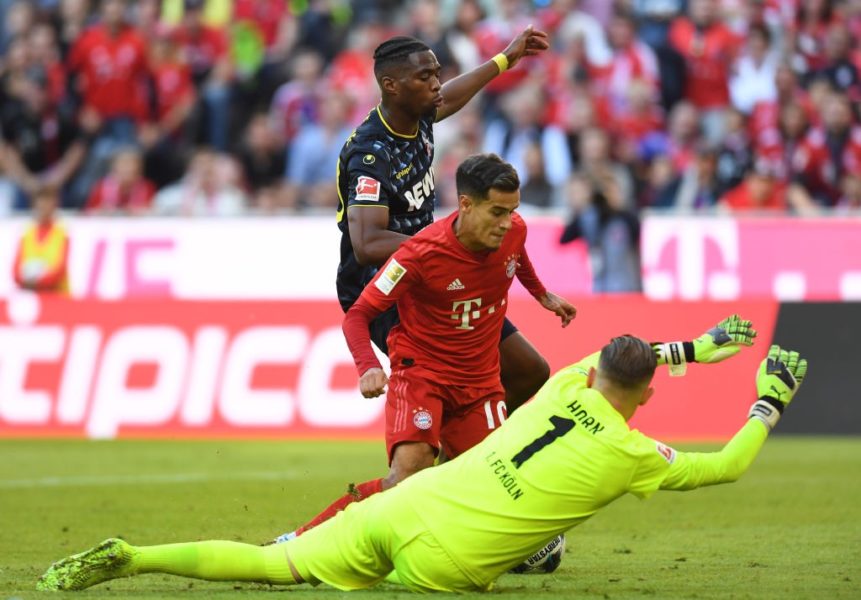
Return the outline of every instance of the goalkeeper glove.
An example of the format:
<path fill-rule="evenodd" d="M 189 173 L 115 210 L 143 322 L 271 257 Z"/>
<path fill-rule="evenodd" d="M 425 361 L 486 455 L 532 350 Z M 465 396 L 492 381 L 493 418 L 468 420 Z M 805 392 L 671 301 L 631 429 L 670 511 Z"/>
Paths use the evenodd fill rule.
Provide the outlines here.
<path fill-rule="evenodd" d="M 751 321 L 742 319 L 736 314 L 725 319 L 702 335 L 691 342 L 674 342 L 653 344 L 657 355 L 659 365 L 667 363 L 670 367 L 670 376 L 676 376 L 685 375 L 687 362 L 714 363 L 720 362 L 734 355 L 740 351 L 742 345 L 751 346 L 757 334 L 753 328 Z"/>
<path fill-rule="evenodd" d="M 757 373 L 756 380 L 758 399 L 752 406 L 749 413 L 749 418 L 757 418 L 764 422 L 770 431 L 774 428 L 785 408 L 791 401 L 806 376 L 807 368 L 807 360 L 800 358 L 798 352 L 782 350 L 778 345 L 772 345 L 767 356 L 762 362 Z"/>

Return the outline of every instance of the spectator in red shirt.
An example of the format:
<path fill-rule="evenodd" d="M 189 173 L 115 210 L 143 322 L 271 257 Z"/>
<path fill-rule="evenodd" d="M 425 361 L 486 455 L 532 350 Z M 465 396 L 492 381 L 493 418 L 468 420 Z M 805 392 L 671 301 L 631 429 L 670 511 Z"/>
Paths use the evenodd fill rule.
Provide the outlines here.
<path fill-rule="evenodd" d="M 616 12 L 611 19 L 608 28 L 608 37 L 612 52 L 609 64 L 601 72 L 601 88 L 608 98 L 611 112 L 616 117 L 629 112 L 629 89 L 635 81 L 641 86 L 647 86 L 652 95 L 652 100 L 657 100 L 659 96 L 659 76 L 657 59 L 653 50 L 647 45 L 636 38 L 635 21 L 625 12 Z"/>
<path fill-rule="evenodd" d="M 229 52 L 229 42 L 225 31 L 205 25 L 203 17 L 204 0 L 184 0 L 184 9 L 183 20 L 175 34 L 175 39 L 190 68 L 193 81 L 199 92 L 201 101 L 200 140 L 219 151 L 228 150 L 231 121 L 232 88 L 235 78 L 235 71 Z"/>
<path fill-rule="evenodd" d="M 136 30 L 125 22 L 126 1 L 122 0 L 103 0 L 101 8 L 101 21 L 85 31 L 71 49 L 68 61 L 69 69 L 77 78 L 76 84 L 83 97 L 83 111 L 95 113 L 109 130 L 113 123 L 143 121 L 148 117 L 146 84 L 149 76 L 145 43 Z M 133 142 L 134 128 L 128 125 L 123 128 L 117 127 L 116 136 L 122 128 L 128 137 L 125 142 Z"/>
<path fill-rule="evenodd" d="M 847 96 L 833 91 L 826 99 L 823 108 L 823 127 L 812 130 L 801 145 L 797 148 L 793 158 L 793 166 L 795 173 L 795 181 L 805 189 L 815 201 L 826 206 L 833 206 L 840 196 L 839 185 L 842 178 L 846 173 L 861 173 L 861 127 L 855 124 L 851 105 Z"/>
<path fill-rule="evenodd" d="M 136 30 L 125 21 L 126 2 L 122 0 L 102 0 L 100 21 L 86 30 L 74 44 L 67 59 L 73 90 L 82 94 L 82 107 L 79 117 L 81 124 L 97 131 L 81 174 L 76 181 L 74 193 L 78 202 L 85 202 L 91 187 L 104 171 L 107 163 L 117 149 L 135 144 L 137 140 L 138 127 L 149 119 L 150 80 L 145 43 Z"/>
<path fill-rule="evenodd" d="M 142 215 L 149 212 L 155 191 L 154 184 L 143 177 L 143 162 L 141 154 L 137 150 L 130 149 L 121 152 L 113 158 L 111 169 L 107 176 L 100 180 L 94 187 L 84 210 L 89 214 L 108 215 L 122 214 L 135 215 Z"/>
<path fill-rule="evenodd" d="M 749 122 L 751 135 L 755 140 L 765 131 L 777 127 L 782 108 L 788 104 L 798 103 L 806 113 L 808 120 L 812 122 L 816 122 L 816 109 L 807 91 L 800 86 L 797 76 L 789 63 L 784 62 L 778 66 L 775 75 L 775 85 L 776 97 L 771 100 L 761 100 L 754 105 Z"/>
<path fill-rule="evenodd" d="M 778 121 L 775 126 L 766 129 L 759 133 L 755 140 L 755 152 L 758 160 L 764 160 L 770 163 L 775 169 L 776 176 L 784 183 L 788 183 L 796 168 L 795 163 L 796 152 L 805 141 L 810 128 L 810 123 L 804 108 L 800 103 L 790 101 L 782 106 Z"/>
<path fill-rule="evenodd" d="M 689 16 L 677 19 L 670 29 L 670 43 L 685 58 L 686 70 L 685 97 L 701 111 L 704 135 L 709 142 L 719 142 L 723 132 L 724 111 L 730 104 L 728 81 L 730 68 L 740 45 L 740 40 L 719 18 L 717 0 L 691 0 L 689 7 Z"/>
<path fill-rule="evenodd" d="M 790 36 L 790 46 L 795 53 L 795 57 L 802 66 L 803 72 L 810 73 L 822 67 L 825 61 L 825 39 L 828 28 L 836 19 L 833 0 L 799 0 L 794 28 Z"/>
<path fill-rule="evenodd" d="M 719 201 L 720 206 L 731 211 L 772 211 L 785 212 L 787 208 L 785 197 L 786 193 L 785 186 L 778 181 L 773 170 L 765 163 L 759 163 L 738 186 L 729 190 Z"/>
<path fill-rule="evenodd" d="M 189 67 L 181 58 L 178 46 L 170 33 L 163 27 L 156 29 L 151 40 L 149 57 L 153 81 L 153 120 L 141 129 L 139 140 L 145 151 L 145 173 L 160 188 L 179 179 L 183 175 L 182 166 L 189 153 L 192 142 L 191 126 L 192 116 L 197 98 Z"/>
<path fill-rule="evenodd" d="M 336 56 L 328 68 L 327 84 L 350 95 L 354 103 L 350 121 L 354 123 L 359 123 L 378 99 L 378 89 L 374 73 L 374 63 L 372 58 L 374 50 L 386 37 L 386 30 L 378 22 L 364 22 L 357 25 L 348 40 L 347 47 Z"/>
<path fill-rule="evenodd" d="M 652 134 L 662 132 L 664 125 L 664 116 L 662 110 L 656 100 L 655 90 L 651 83 L 639 79 L 635 79 L 629 82 L 626 97 L 626 102 L 615 111 L 612 120 L 611 128 L 617 141 L 617 154 L 624 162 L 634 162 L 637 158 L 638 149 L 643 140 Z"/>
<path fill-rule="evenodd" d="M 233 0 L 233 22 L 245 22 L 252 23 L 259 32 L 263 43 L 267 51 L 267 59 L 271 61 L 277 61 L 285 59 L 295 36 L 294 24 L 288 8 L 288 3 L 283 0 Z"/>
<path fill-rule="evenodd" d="M 501 0 L 497 5 L 496 14 L 485 19 L 477 24 L 474 34 L 475 41 L 480 53 L 480 63 L 489 60 L 493 56 L 497 48 L 502 46 L 532 23 L 532 17 L 526 12 L 529 5 L 521 0 Z M 484 89 L 485 99 L 492 117 L 498 113 L 497 102 L 503 94 L 517 87 L 529 75 L 529 70 L 522 65 L 530 65 L 530 61 L 523 61 L 520 68 L 507 71 L 494 78 Z"/>

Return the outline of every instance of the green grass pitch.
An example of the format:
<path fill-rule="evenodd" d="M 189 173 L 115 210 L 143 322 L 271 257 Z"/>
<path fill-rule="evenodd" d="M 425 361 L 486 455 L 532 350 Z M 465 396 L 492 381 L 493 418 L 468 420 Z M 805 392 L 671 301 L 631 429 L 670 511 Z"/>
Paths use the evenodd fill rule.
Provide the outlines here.
<path fill-rule="evenodd" d="M 502 576 L 490 598 L 757 598 L 812 599 L 861 598 L 861 438 L 774 438 L 770 440 L 750 471 L 735 484 L 682 493 L 662 492 L 645 502 L 626 496 L 568 535 L 566 555 L 559 570 L 550 576 Z M 363 481 L 384 473 L 384 453 L 381 442 L 118 441 L 114 442 L 2 440 L 0 452 L 0 600 L 46 597 L 32 590 L 37 578 L 53 560 L 86 548 L 109 536 L 121 536 L 137 545 L 218 538 L 257 543 L 296 526 L 343 492 L 348 481 Z M 157 574 L 110 582 L 84 592 L 69 594 L 75 598 L 260 598 L 287 597 L 293 599 L 343 598 L 346 594 L 324 587 L 281 588 L 252 584 L 206 583 Z M 350 593 L 350 598 L 414 598 L 396 586 L 384 585 L 372 590 Z"/>

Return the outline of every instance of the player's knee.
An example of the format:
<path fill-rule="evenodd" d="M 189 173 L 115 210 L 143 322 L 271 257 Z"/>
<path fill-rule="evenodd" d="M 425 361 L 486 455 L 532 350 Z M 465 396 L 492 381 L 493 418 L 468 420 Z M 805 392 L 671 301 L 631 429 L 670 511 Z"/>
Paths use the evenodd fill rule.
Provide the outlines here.
<path fill-rule="evenodd" d="M 536 386 L 536 391 L 550 378 L 551 372 L 549 363 L 543 358 L 545 357 L 539 355 L 534 362 L 533 370 L 534 376 L 532 380 Z"/>
<path fill-rule="evenodd" d="M 500 356 L 501 378 L 507 390 L 515 388 L 529 389 L 533 393 L 539 389 L 550 377 L 550 367 L 546 359 L 519 334 L 514 334 L 505 340 L 500 347 L 501 352 Z"/>
<path fill-rule="evenodd" d="M 412 475 L 426 468 L 433 466 L 436 456 L 432 447 L 425 443 L 399 444 L 395 449 L 389 473 L 387 477 L 383 479 L 383 488 L 388 489 Z"/>

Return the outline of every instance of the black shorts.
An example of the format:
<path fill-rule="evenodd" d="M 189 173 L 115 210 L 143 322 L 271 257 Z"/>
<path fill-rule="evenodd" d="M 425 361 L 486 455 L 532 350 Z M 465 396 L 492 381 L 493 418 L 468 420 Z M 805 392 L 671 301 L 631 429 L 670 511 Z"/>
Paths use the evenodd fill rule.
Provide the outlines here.
<path fill-rule="evenodd" d="M 388 310 L 381 314 L 372 321 L 369 326 L 371 339 L 374 344 L 388 356 L 387 338 L 391 329 L 399 323 L 399 316 L 396 308 L 393 304 Z M 500 343 L 519 330 L 508 318 L 505 318 L 501 332 Z"/>

